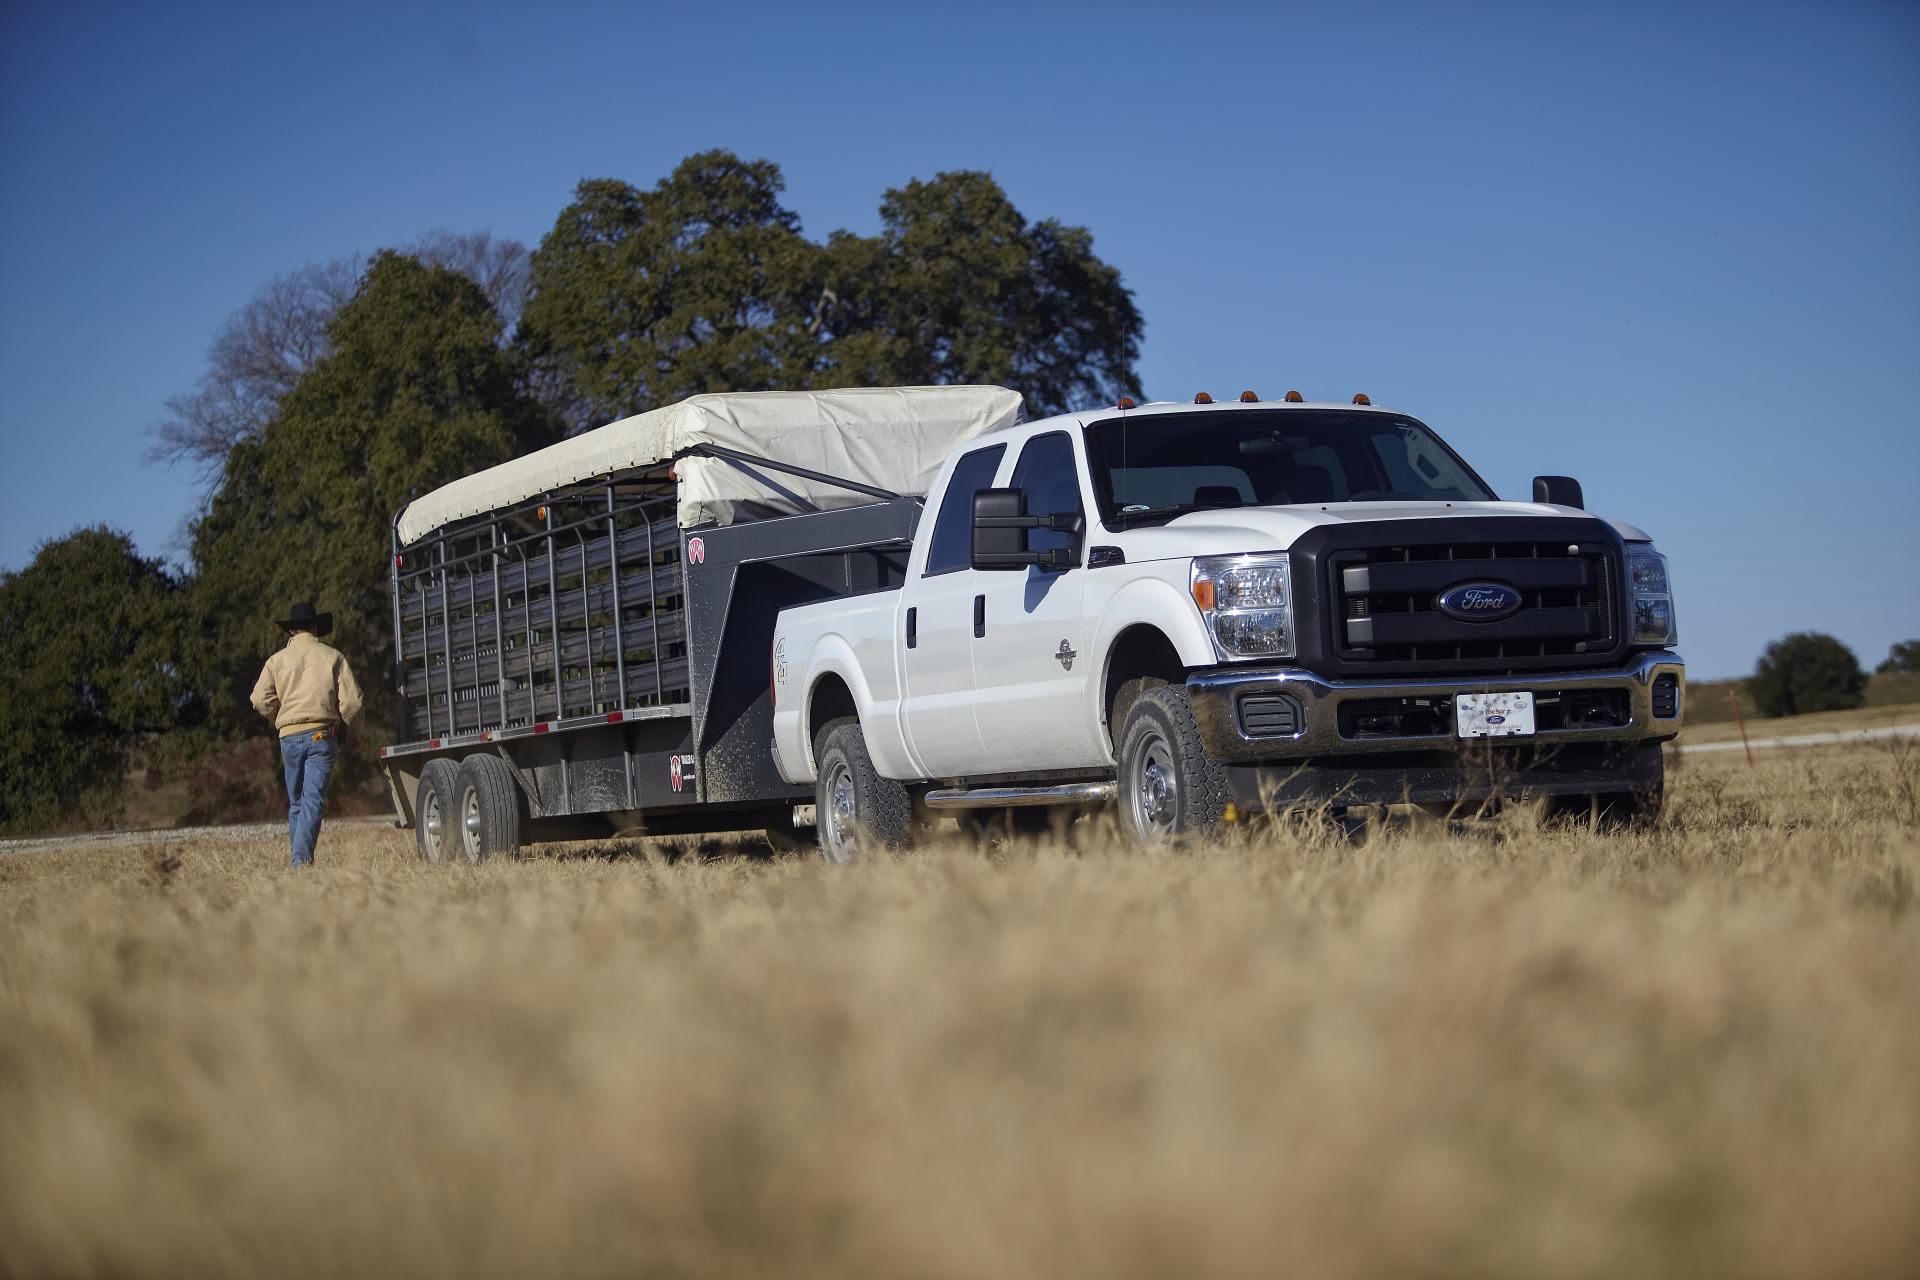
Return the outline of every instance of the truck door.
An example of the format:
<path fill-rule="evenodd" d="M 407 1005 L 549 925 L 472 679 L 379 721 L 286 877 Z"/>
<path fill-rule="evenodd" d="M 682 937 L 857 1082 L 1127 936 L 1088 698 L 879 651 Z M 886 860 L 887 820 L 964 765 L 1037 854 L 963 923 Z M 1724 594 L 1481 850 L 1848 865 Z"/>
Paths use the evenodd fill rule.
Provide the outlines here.
<path fill-rule="evenodd" d="M 971 649 L 978 580 L 996 575 L 978 574 L 970 568 L 971 512 L 974 493 L 992 485 L 1007 448 L 1003 443 L 965 453 L 955 464 L 932 518 L 925 559 L 903 588 L 898 643 L 905 689 L 903 716 L 908 741 L 928 778 L 959 777 L 974 768 L 984 751 L 974 713 L 974 677 Z"/>
<path fill-rule="evenodd" d="M 1085 568 L 977 572 L 984 601 L 983 626 L 975 629 L 972 650 L 975 714 L 986 751 L 983 764 L 970 772 L 998 773 L 1096 765 L 1105 760 L 1088 713 L 1087 687 L 1099 664 L 1086 650 L 1084 607 Z M 1031 437 L 1022 449 L 1010 483 L 1025 493 L 1027 514 L 1086 514 L 1072 436 L 1062 431 Z M 1034 549 L 1072 546 L 1070 533 L 1032 530 L 1027 544 Z"/>

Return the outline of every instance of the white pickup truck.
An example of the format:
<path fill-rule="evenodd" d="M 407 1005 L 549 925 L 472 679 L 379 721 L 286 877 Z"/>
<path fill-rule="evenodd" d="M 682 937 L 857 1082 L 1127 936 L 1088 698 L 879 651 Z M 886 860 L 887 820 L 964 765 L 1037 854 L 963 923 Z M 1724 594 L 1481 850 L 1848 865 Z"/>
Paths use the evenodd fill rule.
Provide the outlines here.
<path fill-rule="evenodd" d="M 1666 563 L 1643 531 L 1587 514 L 1576 481 L 1538 476 L 1532 502 L 1504 501 L 1426 425 L 1370 403 L 1308 403 L 1290 391 L 1284 401 L 1149 403 L 1061 415 L 983 434 L 958 446 L 930 491 L 897 586 L 787 609 L 777 618 L 772 654 L 774 765 L 789 784 L 814 784 L 819 840 L 830 861 L 906 843 L 933 814 L 1010 823 L 1113 802 L 1132 835 L 1153 842 L 1206 831 L 1242 813 L 1307 804 L 1346 808 L 1407 803 L 1442 809 L 1531 796 L 1613 821 L 1656 813 L 1664 784 L 1660 743 L 1680 731 L 1684 679 Z"/>

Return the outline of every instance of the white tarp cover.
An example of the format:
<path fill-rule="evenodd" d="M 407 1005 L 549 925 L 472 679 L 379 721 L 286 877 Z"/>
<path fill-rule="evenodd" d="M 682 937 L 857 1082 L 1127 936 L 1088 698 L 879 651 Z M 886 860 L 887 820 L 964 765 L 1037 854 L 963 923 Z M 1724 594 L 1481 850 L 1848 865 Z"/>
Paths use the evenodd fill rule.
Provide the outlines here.
<path fill-rule="evenodd" d="M 1002 387 L 977 385 L 708 394 L 614 422 L 448 484 L 409 503 L 398 523 L 399 540 L 407 545 L 448 523 L 504 507 L 571 484 L 657 465 L 698 444 L 712 444 L 905 494 L 926 494 L 950 451 L 962 441 L 1023 420 L 1020 394 Z M 719 458 L 689 457 L 677 461 L 679 523 L 684 527 L 796 512 L 800 506 Z M 868 496 L 765 468 L 766 480 L 817 507 L 831 509 L 872 501 Z"/>

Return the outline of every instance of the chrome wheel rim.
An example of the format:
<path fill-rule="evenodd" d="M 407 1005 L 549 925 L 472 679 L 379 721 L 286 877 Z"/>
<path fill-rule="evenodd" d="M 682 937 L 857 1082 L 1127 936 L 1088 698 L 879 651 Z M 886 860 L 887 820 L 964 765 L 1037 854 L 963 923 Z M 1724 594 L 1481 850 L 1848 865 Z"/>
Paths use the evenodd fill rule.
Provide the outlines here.
<path fill-rule="evenodd" d="M 826 790 L 827 805 L 825 814 L 820 819 L 823 823 L 823 850 L 828 860 L 837 863 L 854 862 L 857 850 L 857 800 L 850 767 L 844 760 L 836 760 L 829 769 Z"/>
<path fill-rule="evenodd" d="M 444 820 L 438 792 L 429 787 L 424 789 L 420 809 L 420 818 L 424 848 L 428 862 L 438 863 L 444 855 Z"/>
<path fill-rule="evenodd" d="M 468 861 L 478 861 L 481 851 L 480 829 L 481 825 L 479 800 L 477 789 L 469 789 L 465 793 L 463 807 L 462 839 Z"/>
<path fill-rule="evenodd" d="M 1179 801 L 1178 784 L 1171 749 L 1163 735 L 1150 731 L 1139 741 L 1134 754 L 1135 766 L 1128 792 L 1128 803 L 1135 828 L 1144 836 L 1154 839 L 1170 837 L 1174 832 Z"/>

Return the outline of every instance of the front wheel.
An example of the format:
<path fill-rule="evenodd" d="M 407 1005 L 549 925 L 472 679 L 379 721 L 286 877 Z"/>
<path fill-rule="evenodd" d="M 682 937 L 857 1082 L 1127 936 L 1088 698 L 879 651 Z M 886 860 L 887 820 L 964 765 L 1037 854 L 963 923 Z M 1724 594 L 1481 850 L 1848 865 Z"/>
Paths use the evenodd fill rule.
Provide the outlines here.
<path fill-rule="evenodd" d="M 1223 824 L 1228 801 L 1226 771 L 1205 753 L 1185 686 L 1165 685 L 1146 690 L 1134 701 L 1123 724 L 1118 755 L 1118 807 L 1123 824 L 1136 841 L 1153 845 L 1214 831 Z"/>
<path fill-rule="evenodd" d="M 910 794 L 901 782 L 883 777 L 874 766 L 857 719 L 841 719 L 824 727 L 816 741 L 816 821 L 821 854 L 828 863 L 847 865 L 881 849 L 902 849 L 910 843 L 913 829 L 913 808 Z"/>

